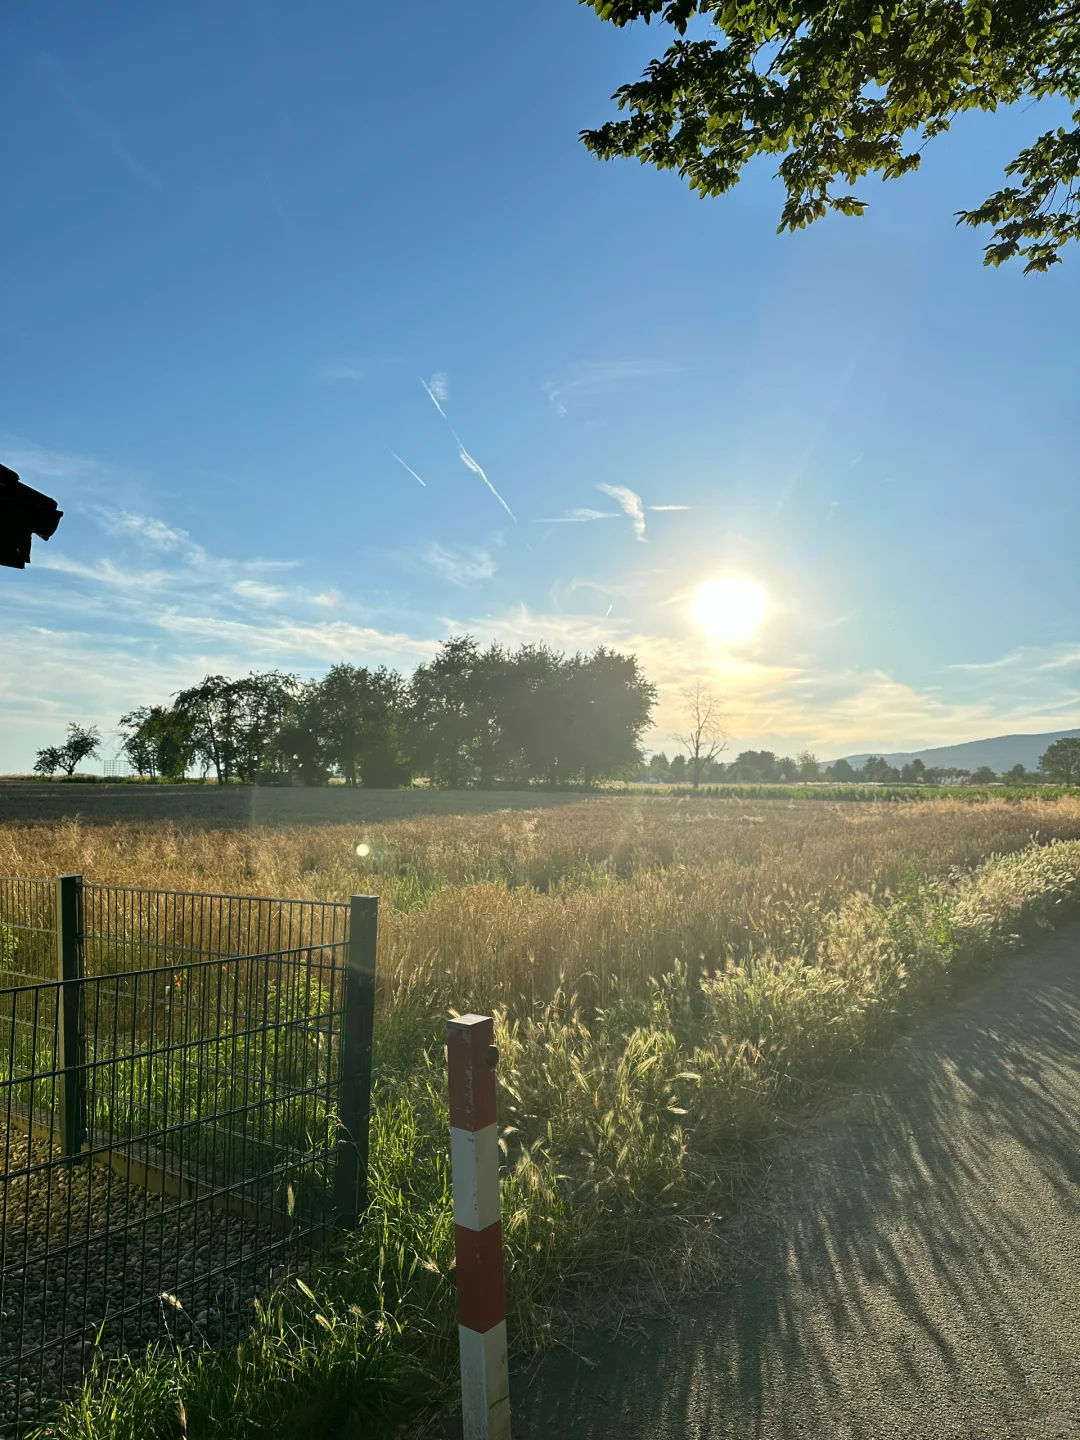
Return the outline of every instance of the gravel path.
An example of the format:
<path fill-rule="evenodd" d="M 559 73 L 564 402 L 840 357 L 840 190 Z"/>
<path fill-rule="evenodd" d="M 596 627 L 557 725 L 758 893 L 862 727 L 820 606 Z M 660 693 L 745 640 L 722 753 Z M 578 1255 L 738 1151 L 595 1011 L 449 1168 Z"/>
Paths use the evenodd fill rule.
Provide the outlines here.
<path fill-rule="evenodd" d="M 40 1407 L 72 1385 L 95 1355 L 111 1356 L 136 1351 L 155 1339 L 200 1340 L 215 1346 L 240 1337 L 251 1323 L 254 1297 L 266 1292 L 275 1259 L 273 1233 L 237 1215 L 214 1209 L 207 1198 L 186 1201 L 152 1196 L 101 1164 L 62 1165 L 48 1143 L 13 1128 L 5 1138 L 0 1121 L 0 1142 L 6 1146 L 10 1179 L 0 1183 L 0 1212 L 3 1220 L 0 1295 L 0 1433 L 13 1433 L 16 1418 L 31 1419 Z"/>
<path fill-rule="evenodd" d="M 729 1286 L 640 1335 L 604 1346 L 586 1336 L 577 1341 L 582 1359 L 560 1351 L 516 1379 L 512 1392 L 517 1440 L 888 1440 L 1076 1440 L 1080 1435 L 1080 934 L 1074 931 L 1014 959 L 957 1004 L 901 1041 L 846 1100 L 829 1109 L 779 1157 L 774 1211 L 748 1243 L 746 1259 Z"/>

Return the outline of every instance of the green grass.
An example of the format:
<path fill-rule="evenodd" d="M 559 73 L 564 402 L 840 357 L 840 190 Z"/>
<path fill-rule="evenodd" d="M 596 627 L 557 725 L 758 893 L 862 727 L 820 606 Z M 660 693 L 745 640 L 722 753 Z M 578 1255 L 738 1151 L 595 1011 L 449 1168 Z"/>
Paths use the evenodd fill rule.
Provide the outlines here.
<path fill-rule="evenodd" d="M 272 1192 L 249 1186 L 250 1196 L 289 1214 L 325 1211 L 331 1188 L 337 1122 L 330 1102 L 332 1061 L 328 1036 L 333 1022 L 329 992 L 310 976 L 303 985 L 266 983 L 253 998 L 242 959 L 225 965 L 187 967 L 186 978 L 204 982 L 202 996 L 177 993 L 136 1009 L 124 981 L 90 990 L 97 1006 L 89 1006 L 85 1038 L 87 1122 L 94 1149 L 142 1144 L 186 1173 L 212 1176 L 215 1185 L 237 1184 L 274 1172 Z M 55 990 L 49 985 L 35 1006 L 35 992 L 17 1002 L 18 1021 L 0 1061 L 0 1080 L 14 1110 L 60 1133 L 55 1112 Z M 255 1014 L 240 1006 L 240 998 L 256 1002 Z M 17 943 L 8 945 L 8 960 L 17 960 Z M 289 1152 L 297 1161 L 290 1169 L 282 1161 Z M 181 979 L 174 974 L 166 992 Z"/>
<path fill-rule="evenodd" d="M 724 1217 L 755 1196 L 757 1146 L 778 1117 L 824 1093 L 831 1079 L 878 1050 L 931 998 L 941 998 L 958 978 L 1062 920 L 1080 897 L 1080 840 L 1067 840 L 991 857 L 966 872 L 931 877 L 912 865 L 892 893 L 851 892 L 824 913 L 813 943 L 772 940 L 701 972 L 691 957 L 635 991 L 609 984 L 604 1000 L 566 986 L 532 1009 L 497 1015 L 506 1170 L 503 1198 L 507 1284 L 513 1343 L 521 1349 L 543 1344 L 586 1310 L 595 1319 L 609 1307 L 646 1307 L 714 1276 L 723 1250 Z M 305 1433 L 347 1437 L 388 1433 L 452 1390 L 456 1359 L 446 1101 L 439 1015 L 416 992 L 385 1016 L 380 1037 L 372 1144 L 372 1204 L 365 1222 L 304 1286 L 288 1282 L 267 1302 L 248 1341 L 221 1356 L 161 1349 L 90 1377 L 79 1399 L 39 1433 L 64 1440 L 158 1440 L 187 1433 L 194 1440 L 233 1440 Z"/>

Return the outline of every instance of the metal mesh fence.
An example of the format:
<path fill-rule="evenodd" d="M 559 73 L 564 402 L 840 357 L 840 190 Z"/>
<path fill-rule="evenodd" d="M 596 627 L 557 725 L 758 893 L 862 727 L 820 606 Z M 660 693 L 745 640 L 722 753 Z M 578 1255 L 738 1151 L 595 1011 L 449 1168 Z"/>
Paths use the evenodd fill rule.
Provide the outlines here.
<path fill-rule="evenodd" d="M 54 881 L 17 879 L 0 877 L 0 986 L 7 987 L 42 978 L 54 978 L 56 973 L 56 885 Z"/>
<path fill-rule="evenodd" d="M 0 881 L 0 1121 L 4 1125 L 0 1215 L 0 1433 L 16 1433 L 83 1374 L 89 1361 L 132 1352 L 158 1337 L 219 1346 L 241 1337 L 276 1274 L 302 1264 L 336 1225 L 354 1223 L 363 1205 L 374 976 L 374 900 L 358 896 L 350 906 L 85 886 L 69 876 L 61 882 Z"/>

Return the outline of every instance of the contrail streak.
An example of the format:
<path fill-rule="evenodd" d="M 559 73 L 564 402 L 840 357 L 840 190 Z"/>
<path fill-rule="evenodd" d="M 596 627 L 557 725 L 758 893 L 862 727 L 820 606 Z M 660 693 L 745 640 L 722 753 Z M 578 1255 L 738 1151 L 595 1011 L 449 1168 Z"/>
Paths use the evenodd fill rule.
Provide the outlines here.
<path fill-rule="evenodd" d="M 393 458 L 424 487 L 426 488 L 426 484 L 418 474 L 395 452 L 387 445 L 386 448 Z"/>
<path fill-rule="evenodd" d="M 431 386 L 420 376 L 420 382 L 425 390 L 428 394 L 436 408 L 444 419 L 448 418 Z"/>
<path fill-rule="evenodd" d="M 456 432 L 450 429 L 459 449 L 459 457 L 468 468 L 480 476 L 491 492 L 510 516 L 516 522 L 516 517 L 503 498 L 492 484 L 481 466 L 466 450 Z"/>

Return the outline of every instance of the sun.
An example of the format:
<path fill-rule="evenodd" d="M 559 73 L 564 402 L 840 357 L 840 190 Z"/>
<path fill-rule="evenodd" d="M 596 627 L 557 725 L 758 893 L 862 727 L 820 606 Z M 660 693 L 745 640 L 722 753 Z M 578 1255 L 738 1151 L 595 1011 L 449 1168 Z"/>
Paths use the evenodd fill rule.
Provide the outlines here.
<path fill-rule="evenodd" d="M 754 582 L 740 576 L 721 576 L 706 581 L 698 591 L 693 604 L 694 617 L 705 632 L 715 639 L 728 642 L 745 641 L 751 639 L 764 618 L 768 608 L 767 597 L 762 587 Z"/>

